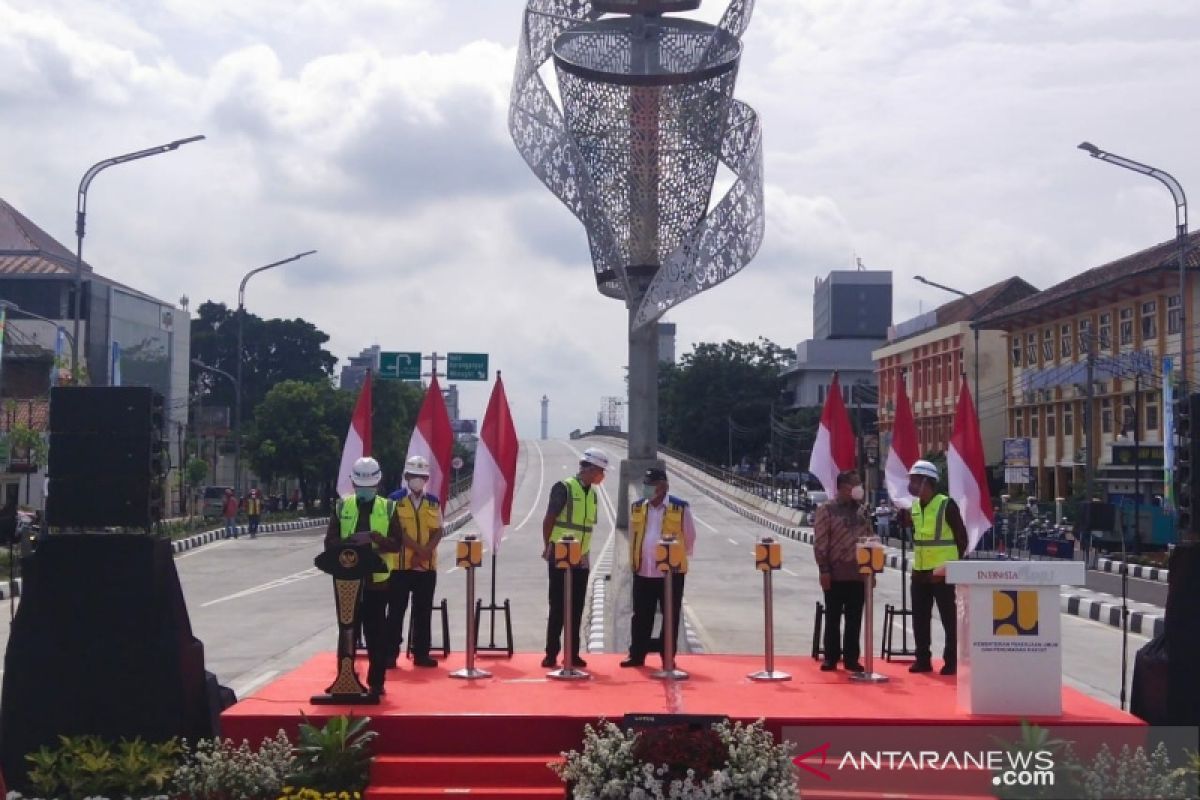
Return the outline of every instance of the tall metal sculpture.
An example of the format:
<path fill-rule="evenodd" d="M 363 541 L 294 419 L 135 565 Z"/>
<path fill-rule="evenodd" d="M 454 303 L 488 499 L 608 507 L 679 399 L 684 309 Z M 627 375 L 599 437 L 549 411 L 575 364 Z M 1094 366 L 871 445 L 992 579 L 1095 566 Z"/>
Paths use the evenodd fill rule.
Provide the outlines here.
<path fill-rule="evenodd" d="M 732 0 L 718 26 L 663 14 L 697 9 L 701 0 L 529 0 L 525 12 L 509 116 L 510 135 L 532 170 L 576 216 L 587 230 L 597 287 L 602 294 L 624 301 L 629 311 L 629 456 L 622 468 L 636 474 L 655 459 L 657 439 L 657 343 L 655 321 L 673 306 L 730 278 L 750 261 L 761 243 L 764 231 L 761 134 L 757 113 L 733 96 L 742 43 L 755 0 Z M 720 201 L 709 207 L 717 170 L 723 162 L 736 180 Z M 553 57 L 562 103 L 558 105 L 538 70 Z"/>

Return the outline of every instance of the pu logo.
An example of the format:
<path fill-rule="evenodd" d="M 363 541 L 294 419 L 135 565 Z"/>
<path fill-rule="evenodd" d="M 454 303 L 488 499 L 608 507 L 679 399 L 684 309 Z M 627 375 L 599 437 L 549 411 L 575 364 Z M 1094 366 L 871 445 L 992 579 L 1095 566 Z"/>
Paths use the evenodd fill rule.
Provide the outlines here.
<path fill-rule="evenodd" d="M 1025 590 L 994 590 L 993 595 L 993 632 L 995 636 L 1005 637 L 1026 636 L 1038 636 L 1039 608 L 1037 591 Z"/>

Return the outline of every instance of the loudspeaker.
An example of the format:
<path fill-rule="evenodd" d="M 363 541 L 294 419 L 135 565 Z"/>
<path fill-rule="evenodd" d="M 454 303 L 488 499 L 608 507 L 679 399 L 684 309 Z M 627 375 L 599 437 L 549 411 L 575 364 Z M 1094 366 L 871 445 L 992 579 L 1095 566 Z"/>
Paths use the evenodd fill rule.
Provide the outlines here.
<path fill-rule="evenodd" d="M 1200 639 L 1196 636 L 1197 622 L 1200 618 L 1200 544 L 1192 542 L 1175 545 L 1169 560 L 1169 582 L 1164 624 L 1164 631 L 1168 644 L 1168 717 L 1172 725 L 1200 726 Z"/>
<path fill-rule="evenodd" d="M 23 757 L 44 745 L 56 745 L 58 735 L 95 734 L 114 741 L 122 737 L 161 741 L 177 736 L 194 740 L 216 734 L 210 710 L 202 643 L 193 635 L 169 542 L 137 534 L 58 534 L 46 537 L 32 556 L 23 562 L 23 596 L 11 629 L 0 700 L 0 762 L 9 783 L 23 779 L 27 766 Z"/>
<path fill-rule="evenodd" d="M 165 408 L 162 396 L 148 387 L 55 387 L 51 392 L 50 415 L 49 494 L 47 500 L 47 523 L 67 527 L 112 526 L 149 527 L 163 516 L 163 481 L 167 468 L 164 447 Z"/>

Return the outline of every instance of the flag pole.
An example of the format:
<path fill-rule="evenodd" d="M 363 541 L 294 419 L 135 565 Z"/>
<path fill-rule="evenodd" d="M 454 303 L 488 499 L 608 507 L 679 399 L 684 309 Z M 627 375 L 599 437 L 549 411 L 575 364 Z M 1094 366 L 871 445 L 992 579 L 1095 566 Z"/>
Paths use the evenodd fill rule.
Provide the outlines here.
<path fill-rule="evenodd" d="M 510 601 L 506 598 L 503 604 L 497 604 L 496 593 L 498 564 L 497 549 L 501 533 L 508 522 L 502 518 L 501 531 L 496 533 L 496 540 L 492 542 L 491 553 L 490 599 L 487 606 L 483 606 L 482 600 L 476 601 L 475 631 L 476 651 L 507 655 L 510 659 L 514 653 L 514 642 Z M 479 645 L 478 631 L 482 615 L 485 611 L 489 616 L 489 641 L 486 647 Z M 504 614 L 507 645 L 498 646 L 495 639 L 496 631 L 496 618 L 498 613 Z M 496 384 L 501 384 L 501 370 L 496 370 Z M 485 424 L 489 415 L 485 414 Z M 497 390 L 493 387 L 493 393 Z"/>

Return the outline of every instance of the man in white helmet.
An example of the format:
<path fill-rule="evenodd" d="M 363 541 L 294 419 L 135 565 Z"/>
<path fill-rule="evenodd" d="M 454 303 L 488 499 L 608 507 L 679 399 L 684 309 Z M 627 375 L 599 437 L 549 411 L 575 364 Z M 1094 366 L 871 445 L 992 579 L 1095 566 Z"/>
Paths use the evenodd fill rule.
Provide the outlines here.
<path fill-rule="evenodd" d="M 589 447 L 583 452 L 577 475 L 555 483 L 551 490 L 549 502 L 543 521 L 543 558 L 547 560 L 549 583 L 548 596 L 549 608 L 543 668 L 555 667 L 561 648 L 561 635 L 565 624 L 570 624 L 573 651 L 564 658 L 564 664 L 579 668 L 586 667 L 586 662 L 579 656 L 580 638 L 579 634 L 590 566 L 589 558 L 591 538 L 597 516 L 598 486 L 603 482 L 609 462 L 607 454 L 599 448 Z M 565 571 L 555 567 L 553 560 L 553 544 L 567 534 L 581 540 L 582 559 L 579 567 L 572 569 L 572 619 L 564 622 L 563 598 Z"/>
<path fill-rule="evenodd" d="M 968 546 L 968 536 L 957 504 L 938 490 L 940 476 L 936 465 L 926 460 L 917 460 L 909 470 L 909 492 L 913 498 L 911 510 L 914 555 L 911 588 L 916 659 L 908 671 L 915 673 L 932 672 L 931 641 L 931 617 L 933 607 L 936 603 L 944 632 L 943 666 L 940 672 L 944 675 L 956 675 L 957 652 L 955 587 L 945 582 L 945 563 L 964 557 Z"/>
<path fill-rule="evenodd" d="M 385 694 L 384 683 L 390 647 L 386 627 L 389 579 L 398 562 L 401 531 L 392 502 L 376 493 L 381 477 L 381 467 L 374 458 L 364 457 L 354 463 L 350 477 L 355 492 L 338 500 L 325 537 L 325 548 L 335 547 L 346 539 L 356 543 L 370 542 L 388 566 L 388 571 L 374 574 L 367 585 L 362 604 L 361 620 L 369 661 L 367 680 L 369 690 L 376 695 Z"/>
<path fill-rule="evenodd" d="M 390 607 L 387 622 L 391 650 L 389 664 L 394 667 L 399 657 L 404 619 L 410 596 L 412 600 L 412 654 L 415 667 L 436 668 L 439 663 L 430 656 L 431 636 L 431 620 L 437 573 L 437 547 L 443 535 L 444 527 L 440 499 L 426 490 L 431 471 L 428 459 L 416 454 L 405 462 L 404 486 L 388 497 L 395 502 L 395 518 L 400 522 L 402 547 L 399 567 L 391 578 Z"/>

